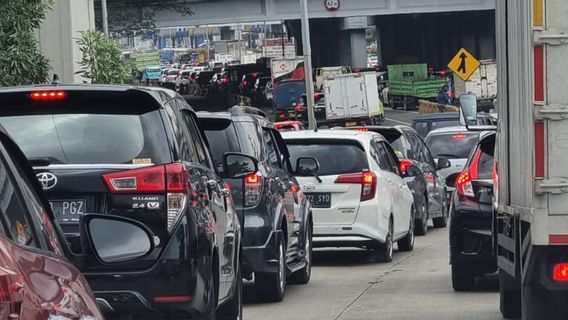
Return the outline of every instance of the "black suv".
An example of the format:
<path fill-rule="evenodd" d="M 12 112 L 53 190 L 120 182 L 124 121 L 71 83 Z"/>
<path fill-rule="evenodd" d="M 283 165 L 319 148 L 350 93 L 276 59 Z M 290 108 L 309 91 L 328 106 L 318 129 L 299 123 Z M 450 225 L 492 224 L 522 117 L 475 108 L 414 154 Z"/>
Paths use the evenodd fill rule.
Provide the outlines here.
<path fill-rule="evenodd" d="M 470 155 L 463 172 L 457 176 L 455 184 L 456 188 L 453 194 L 450 209 L 450 260 L 452 267 L 452 280 L 453 288 L 457 291 L 466 291 L 474 289 L 475 277 L 495 272 L 497 268 L 497 263 L 494 251 L 492 234 L 494 221 L 493 198 L 494 157 L 496 133 L 480 133 L 480 141 Z"/>
<path fill-rule="evenodd" d="M 415 208 L 417 208 L 415 220 L 415 233 L 418 235 L 425 235 L 428 230 L 428 223 L 431 218 L 435 228 L 443 228 L 447 226 L 448 220 L 446 190 L 446 186 L 444 178 L 438 174 L 438 170 L 450 167 L 450 161 L 445 158 L 440 158 L 436 161 L 433 157 L 429 149 L 423 140 L 414 129 L 409 126 L 401 125 L 391 126 L 383 126 L 353 127 L 347 129 L 361 131 L 371 131 L 381 134 L 387 140 L 394 150 L 403 167 L 411 164 L 416 166 L 420 169 L 421 174 L 414 177 L 409 177 L 405 178 L 408 186 L 412 192 L 414 199 Z"/>
<path fill-rule="evenodd" d="M 75 253 L 83 252 L 85 247 L 79 236 L 81 218 L 85 213 L 95 212 L 134 219 L 145 225 L 153 235 L 152 251 L 134 262 L 118 254 L 109 262 L 93 261 L 82 269 L 104 311 L 120 315 L 138 314 L 135 318 L 151 315 L 162 318 L 198 317 L 213 318 L 217 312 L 218 318 L 240 319 L 242 311 L 242 283 L 239 259 L 241 242 L 240 223 L 232 205 L 232 198 L 223 180 L 217 175 L 202 133 L 197 124 L 194 112 L 181 96 L 170 90 L 116 86 L 39 86 L 0 89 L 3 107 L 0 113 L 0 122 L 14 138 L 34 167 L 36 175 L 48 197 L 56 219 Z M 256 172 L 254 159 L 247 156 L 226 154 L 224 161 L 229 164 L 224 173 L 238 177 Z"/>
<path fill-rule="evenodd" d="M 233 106 L 230 113 L 198 113 L 199 125 L 203 128 L 212 148 L 213 160 L 218 167 L 222 167 L 222 159 L 227 152 L 240 152 L 258 159 L 259 171 L 243 179 L 224 179 L 230 184 L 237 210 L 244 226 L 243 233 L 243 275 L 250 279 L 254 273 L 255 285 L 260 297 L 268 301 L 281 301 L 284 295 L 287 278 L 291 282 L 304 284 L 309 282 L 311 271 L 312 230 L 313 226 L 312 221 L 311 206 L 304 196 L 292 172 L 288 150 L 280 134 L 268 120 L 262 116 L 246 113 L 247 109 Z"/>

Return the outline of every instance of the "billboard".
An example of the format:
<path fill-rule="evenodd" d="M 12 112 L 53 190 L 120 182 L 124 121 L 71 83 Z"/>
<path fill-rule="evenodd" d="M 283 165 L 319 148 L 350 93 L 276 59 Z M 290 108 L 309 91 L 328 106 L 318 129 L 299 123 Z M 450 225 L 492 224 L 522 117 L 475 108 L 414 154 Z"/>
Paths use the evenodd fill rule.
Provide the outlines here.
<path fill-rule="evenodd" d="M 296 49 L 295 38 L 291 37 L 292 38 L 275 38 L 265 39 L 264 46 L 264 56 L 273 58 L 290 57 L 296 57 Z M 284 48 L 282 47 L 284 42 Z"/>

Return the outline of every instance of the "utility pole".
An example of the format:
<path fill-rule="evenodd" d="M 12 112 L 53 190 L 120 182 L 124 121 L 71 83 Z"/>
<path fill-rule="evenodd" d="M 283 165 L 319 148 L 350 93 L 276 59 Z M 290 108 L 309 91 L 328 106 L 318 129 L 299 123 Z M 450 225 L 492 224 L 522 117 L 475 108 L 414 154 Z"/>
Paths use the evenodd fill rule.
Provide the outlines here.
<path fill-rule="evenodd" d="M 104 33 L 107 38 L 109 37 L 109 32 L 108 15 L 107 0 L 101 0 L 102 14 L 103 25 L 103 29 Z"/>
<path fill-rule="evenodd" d="M 309 129 L 317 131 L 317 124 L 315 119 L 314 106 L 314 94 L 313 75 L 312 68 L 311 47 L 310 38 L 309 21 L 307 0 L 300 0 L 301 8 L 301 19 L 302 33 L 303 45 L 304 63 L 306 83 L 306 96 L 308 112 L 308 117 Z"/>

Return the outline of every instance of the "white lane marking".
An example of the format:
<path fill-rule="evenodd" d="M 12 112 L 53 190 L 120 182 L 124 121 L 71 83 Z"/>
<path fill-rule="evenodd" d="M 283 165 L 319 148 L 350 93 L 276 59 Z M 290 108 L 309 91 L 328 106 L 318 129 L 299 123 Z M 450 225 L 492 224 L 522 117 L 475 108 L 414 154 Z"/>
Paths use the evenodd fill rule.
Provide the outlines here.
<path fill-rule="evenodd" d="M 405 122 L 389 118 L 385 118 L 385 121 L 389 121 L 404 125 L 411 125 L 411 123 L 407 122 Z"/>

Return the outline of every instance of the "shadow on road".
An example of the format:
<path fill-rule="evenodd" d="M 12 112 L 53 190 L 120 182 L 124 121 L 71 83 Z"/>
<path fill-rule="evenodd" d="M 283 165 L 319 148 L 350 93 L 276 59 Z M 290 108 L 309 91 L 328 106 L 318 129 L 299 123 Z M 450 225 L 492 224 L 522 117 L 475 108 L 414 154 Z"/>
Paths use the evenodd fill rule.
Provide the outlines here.
<path fill-rule="evenodd" d="M 361 249 L 354 249 L 351 248 L 347 249 L 318 249 L 313 252 L 313 265 L 316 266 L 335 267 L 356 266 L 363 265 L 380 263 L 377 259 L 376 255 L 374 252 Z"/>

